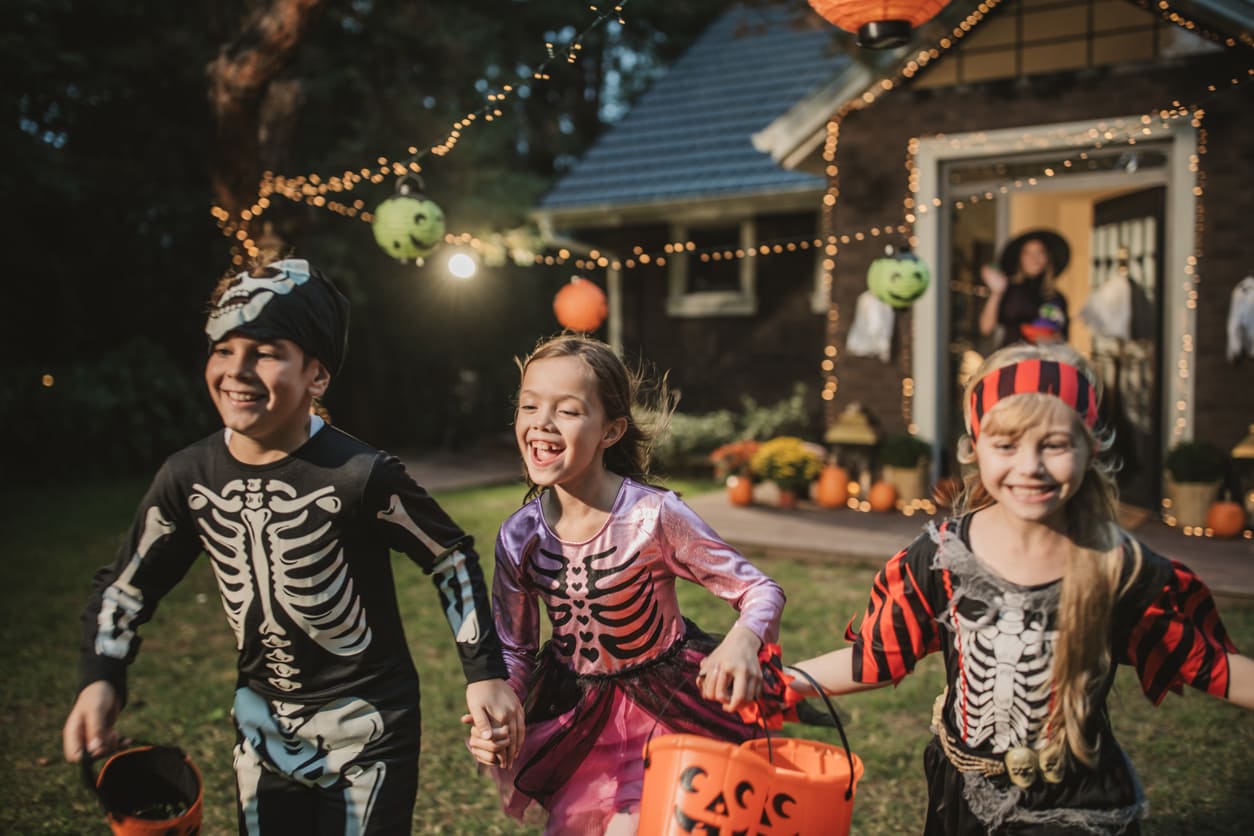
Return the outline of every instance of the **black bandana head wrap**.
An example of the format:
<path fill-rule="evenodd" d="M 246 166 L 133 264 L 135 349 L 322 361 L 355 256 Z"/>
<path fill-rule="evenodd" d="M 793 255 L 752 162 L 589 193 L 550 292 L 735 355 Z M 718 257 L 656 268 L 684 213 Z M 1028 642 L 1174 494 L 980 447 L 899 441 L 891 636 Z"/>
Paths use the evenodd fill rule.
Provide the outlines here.
<path fill-rule="evenodd" d="M 346 351 L 349 311 L 348 300 L 319 272 L 303 259 L 285 259 L 267 265 L 262 272 L 274 273 L 269 276 L 253 276 L 245 271 L 235 277 L 211 307 L 204 330 L 211 346 L 233 333 L 254 339 L 289 339 L 320 360 L 333 375 L 338 373 Z"/>

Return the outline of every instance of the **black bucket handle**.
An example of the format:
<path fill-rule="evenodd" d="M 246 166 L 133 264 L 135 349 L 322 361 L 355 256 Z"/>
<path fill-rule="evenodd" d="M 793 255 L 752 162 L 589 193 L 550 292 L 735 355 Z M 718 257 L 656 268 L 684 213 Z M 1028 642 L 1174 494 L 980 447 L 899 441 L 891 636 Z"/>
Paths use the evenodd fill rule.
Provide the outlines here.
<path fill-rule="evenodd" d="M 855 771 L 853 756 L 847 737 L 838 713 L 825 691 L 809 673 L 797 666 L 785 666 L 786 671 L 791 671 L 797 673 L 811 685 L 822 700 L 833 720 L 842 742 L 849 764 L 849 783 L 845 792 L 845 801 L 851 801 L 854 793 Z"/>

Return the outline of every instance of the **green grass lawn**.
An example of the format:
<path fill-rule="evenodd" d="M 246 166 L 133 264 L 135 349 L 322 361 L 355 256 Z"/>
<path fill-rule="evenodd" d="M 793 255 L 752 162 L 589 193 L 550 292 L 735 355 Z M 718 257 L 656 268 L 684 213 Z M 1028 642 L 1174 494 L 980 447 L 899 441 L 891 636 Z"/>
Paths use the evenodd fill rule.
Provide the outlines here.
<path fill-rule="evenodd" d="M 95 567 L 110 561 L 145 486 L 143 482 L 115 482 L 48 491 L 8 492 L 2 526 L 8 558 L 0 563 L 0 671 L 0 695 L 7 716 L 0 729 L 0 834 L 106 834 L 106 823 L 73 769 L 61 757 L 60 728 L 75 691 L 78 618 Z M 131 701 L 119 726 L 135 738 L 182 745 L 200 766 L 205 778 L 205 833 L 211 836 L 236 830 L 230 752 L 235 737 L 228 714 L 235 678 L 233 645 L 207 561 L 199 563 L 142 632 L 145 646 L 131 673 Z M 1254 715 L 1192 691 L 1155 709 L 1141 696 L 1134 678 L 1123 670 L 1111 706 L 1117 734 L 1140 771 L 1152 804 L 1147 834 L 1245 834 L 1254 820 Z M 536 832 L 512 823 L 499 812 L 493 786 L 477 775 L 462 739 L 463 686 L 451 639 L 431 585 L 415 567 L 399 558 L 395 567 L 410 646 L 423 681 L 423 752 L 415 833 L 498 834 Z M 852 744 L 867 766 L 854 809 L 854 834 L 918 833 L 924 800 L 921 760 L 931 703 L 943 680 L 939 658 L 928 658 L 902 685 L 841 699 Z M 844 623 L 864 608 L 873 569 L 857 565 L 820 565 L 761 558 L 758 563 L 790 594 L 782 632 L 787 658 L 795 659 L 840 646 Z M 511 486 L 456 492 L 438 497 L 452 516 L 475 535 L 489 571 L 496 526 L 518 505 L 521 489 Z M 699 588 L 681 584 L 683 610 L 709 630 L 725 630 L 734 620 L 731 610 Z M 1221 612 L 1239 648 L 1254 649 L 1254 603 L 1220 599 Z M 789 731 L 837 743 L 835 732 L 790 726 Z"/>

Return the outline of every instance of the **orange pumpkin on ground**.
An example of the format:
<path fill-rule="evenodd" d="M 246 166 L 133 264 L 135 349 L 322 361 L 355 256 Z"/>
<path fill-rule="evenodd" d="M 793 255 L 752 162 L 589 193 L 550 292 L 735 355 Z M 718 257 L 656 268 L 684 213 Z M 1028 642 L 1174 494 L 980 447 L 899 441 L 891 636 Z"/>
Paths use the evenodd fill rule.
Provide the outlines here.
<path fill-rule="evenodd" d="M 747 506 L 753 503 L 753 484 L 751 478 L 740 476 L 729 476 L 726 481 L 729 502 L 735 506 Z"/>
<path fill-rule="evenodd" d="M 1237 536 L 1244 530 L 1246 521 L 1244 508 L 1240 503 L 1229 501 L 1217 501 L 1210 506 L 1206 519 L 1206 525 L 1212 532 L 1213 536 L 1220 538 L 1229 538 Z"/>
<path fill-rule="evenodd" d="M 827 465 L 822 470 L 816 483 L 814 494 L 815 502 L 822 508 L 837 508 L 845 506 L 849 498 L 848 481 L 848 474 L 844 469 L 836 465 Z"/>
<path fill-rule="evenodd" d="M 868 493 L 868 501 L 872 510 L 878 512 L 885 512 L 894 509 L 898 498 L 897 489 L 890 483 L 882 481 L 874 483 Z"/>

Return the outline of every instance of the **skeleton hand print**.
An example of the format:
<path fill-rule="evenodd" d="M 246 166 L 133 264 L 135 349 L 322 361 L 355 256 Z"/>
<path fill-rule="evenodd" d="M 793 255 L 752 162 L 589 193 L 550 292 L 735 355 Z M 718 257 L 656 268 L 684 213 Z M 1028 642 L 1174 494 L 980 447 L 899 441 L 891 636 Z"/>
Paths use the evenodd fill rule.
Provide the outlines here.
<path fill-rule="evenodd" d="M 258 629 L 272 675 L 267 681 L 280 690 L 291 692 L 302 687 L 293 655 L 286 649 L 292 645 L 284 622 L 302 632 L 325 650 L 340 657 L 361 653 L 370 643 L 371 633 L 338 539 L 328 536 L 341 502 L 330 485 L 300 497 L 292 486 L 277 480 L 253 479 L 229 481 L 220 495 L 197 483 L 187 503 L 199 516 L 201 542 L 211 557 L 227 617 L 236 637 L 237 648 L 243 648 L 246 617 L 254 605 L 260 608 L 261 618 Z"/>

